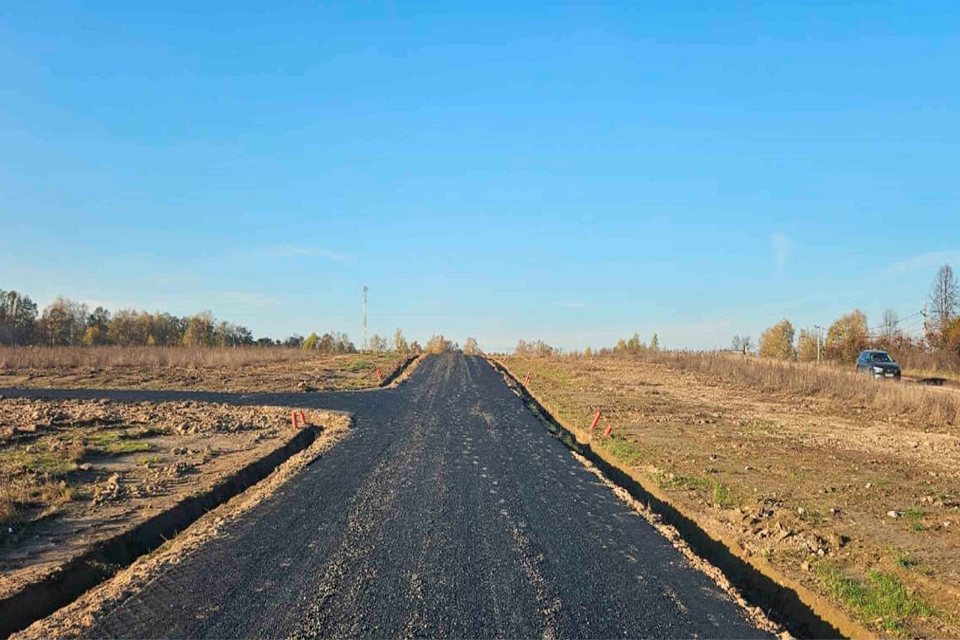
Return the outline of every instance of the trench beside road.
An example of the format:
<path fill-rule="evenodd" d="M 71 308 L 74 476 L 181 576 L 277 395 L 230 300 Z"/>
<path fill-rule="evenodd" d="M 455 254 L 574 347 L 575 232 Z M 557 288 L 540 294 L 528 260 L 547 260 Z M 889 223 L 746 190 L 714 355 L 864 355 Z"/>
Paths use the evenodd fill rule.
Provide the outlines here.
<path fill-rule="evenodd" d="M 353 393 L 232 395 L 187 392 L 3 390 L 4 395 L 91 397 L 137 400 L 185 398 L 223 402 L 310 407 L 353 412 L 354 428 L 347 438 L 200 549 L 100 617 L 87 634 L 92 637 L 410 636 L 459 637 L 765 637 L 733 600 L 583 466 L 541 424 L 482 358 L 448 354 L 426 358 L 406 383 L 395 389 Z"/>

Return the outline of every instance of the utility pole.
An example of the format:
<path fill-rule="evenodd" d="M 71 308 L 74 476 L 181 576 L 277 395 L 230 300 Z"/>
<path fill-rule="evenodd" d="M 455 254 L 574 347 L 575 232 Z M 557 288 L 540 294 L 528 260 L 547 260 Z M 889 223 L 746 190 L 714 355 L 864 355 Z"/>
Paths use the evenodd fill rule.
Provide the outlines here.
<path fill-rule="evenodd" d="M 362 290 L 363 291 L 362 302 L 362 330 L 363 334 L 362 339 L 362 350 L 366 352 L 367 346 L 367 297 L 368 287 L 364 286 Z"/>
<path fill-rule="evenodd" d="M 822 327 L 818 325 L 814 325 L 817 332 L 817 364 L 820 365 L 821 355 L 821 333 Z"/>

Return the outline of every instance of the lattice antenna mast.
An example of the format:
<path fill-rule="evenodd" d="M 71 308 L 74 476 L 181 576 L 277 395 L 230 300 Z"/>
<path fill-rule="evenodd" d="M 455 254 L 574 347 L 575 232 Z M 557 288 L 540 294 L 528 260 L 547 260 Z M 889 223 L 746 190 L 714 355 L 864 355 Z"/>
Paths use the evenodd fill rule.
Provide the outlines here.
<path fill-rule="evenodd" d="M 363 286 L 362 307 L 362 350 L 366 352 L 367 346 L 367 298 L 368 286 Z"/>

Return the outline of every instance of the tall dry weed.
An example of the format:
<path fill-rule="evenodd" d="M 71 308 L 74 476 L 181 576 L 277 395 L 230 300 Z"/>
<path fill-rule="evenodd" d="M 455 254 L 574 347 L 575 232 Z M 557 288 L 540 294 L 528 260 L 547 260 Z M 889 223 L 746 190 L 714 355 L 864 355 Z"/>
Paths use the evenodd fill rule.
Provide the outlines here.
<path fill-rule="evenodd" d="M 856 374 L 853 368 L 846 369 L 835 365 L 777 361 L 720 352 L 659 352 L 647 351 L 631 356 L 607 356 L 612 357 L 630 357 L 675 368 L 704 374 L 724 383 L 744 386 L 767 393 L 784 393 L 807 397 L 823 397 L 859 406 L 874 407 L 894 415 L 898 415 L 940 426 L 960 426 L 960 393 L 949 390 L 926 387 L 915 383 L 877 380 L 871 376 Z"/>

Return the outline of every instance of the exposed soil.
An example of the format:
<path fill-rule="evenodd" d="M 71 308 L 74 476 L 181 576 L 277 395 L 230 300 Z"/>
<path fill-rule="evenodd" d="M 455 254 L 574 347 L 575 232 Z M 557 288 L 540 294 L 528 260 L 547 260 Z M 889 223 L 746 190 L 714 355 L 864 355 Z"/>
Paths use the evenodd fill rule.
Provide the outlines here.
<path fill-rule="evenodd" d="M 81 400 L 43 401 L 4 398 L 0 402 L 0 510 L 4 520 L 0 534 L 0 600 L 48 576 L 93 545 L 131 529 L 188 497 L 205 491 L 235 471 L 287 444 L 299 432 L 291 427 L 290 410 L 276 407 L 239 407 L 189 402 L 131 403 Z M 307 410 L 308 422 L 341 429 L 348 419 L 336 414 Z"/>
<path fill-rule="evenodd" d="M 719 384 L 706 376 L 661 365 L 616 358 L 511 358 L 503 359 L 517 377 L 532 372 L 528 389 L 568 428 L 634 477 L 658 488 L 675 506 L 706 530 L 813 591 L 829 595 L 820 567 L 833 566 L 862 581 L 872 569 L 895 576 L 905 587 L 908 598 L 916 594 L 933 607 L 934 614 L 865 619 L 863 611 L 841 602 L 850 614 L 875 631 L 895 635 L 958 635 L 956 615 L 960 610 L 960 566 L 956 562 L 960 548 L 960 425 L 937 426 L 886 415 L 867 406 L 846 406 L 827 399 L 760 393 L 751 389 Z M 596 432 L 587 430 L 598 407 L 603 414 Z M 612 438 L 603 438 L 602 430 L 613 425 Z"/>
<path fill-rule="evenodd" d="M 308 448 L 293 456 L 274 471 L 269 477 L 203 516 L 178 536 L 155 551 L 142 557 L 107 582 L 89 591 L 75 601 L 11 637 L 21 638 L 76 637 L 93 625 L 105 612 L 119 605 L 125 599 L 136 593 L 170 567 L 183 561 L 198 550 L 206 541 L 219 534 L 241 516 L 269 496 L 288 480 L 327 451 L 348 432 L 349 420 L 346 416 L 329 414 L 325 416 L 323 432 Z"/>
<path fill-rule="evenodd" d="M 85 366 L 60 366 L 40 369 L 0 370 L 0 387 L 45 388 L 95 388 L 195 390 L 242 392 L 272 392 L 306 390 L 342 390 L 372 388 L 380 384 L 376 372 L 379 367 L 384 378 L 390 377 L 406 360 L 391 354 L 353 354 L 349 355 L 317 355 L 306 361 L 252 363 L 239 367 L 198 367 L 131 365 L 113 365 L 100 368 Z"/>

